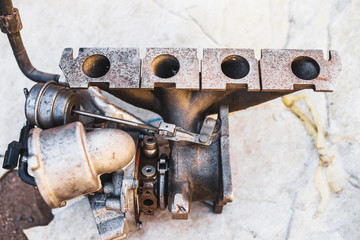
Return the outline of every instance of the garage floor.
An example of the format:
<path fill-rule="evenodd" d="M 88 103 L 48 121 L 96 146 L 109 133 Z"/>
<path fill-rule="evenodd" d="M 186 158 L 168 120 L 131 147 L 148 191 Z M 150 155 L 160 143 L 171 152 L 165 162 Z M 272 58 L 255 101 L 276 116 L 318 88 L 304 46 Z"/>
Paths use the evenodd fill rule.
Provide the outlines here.
<path fill-rule="evenodd" d="M 328 152 L 335 157 L 334 162 L 343 190 L 338 195 L 332 192 L 329 205 L 319 217 L 313 218 L 320 199 L 314 184 L 314 177 L 319 158 L 312 140 L 300 120 L 278 99 L 231 115 L 230 121 L 232 174 L 234 195 L 234 202 L 226 206 L 222 215 L 214 215 L 206 204 L 194 202 L 188 221 L 173 221 L 168 211 L 157 211 L 154 217 L 143 217 L 143 230 L 129 234 L 128 239 L 310 239 L 318 240 L 360 239 L 360 64 L 360 0 L 264 0 L 224 1 L 206 0 L 192 1 L 188 0 L 78 1 L 22 1 L 14 0 L 14 4 L 20 11 L 24 27 L 22 34 L 24 42 L 34 66 L 43 71 L 62 73 L 58 67 L 62 50 L 67 47 L 139 47 L 143 58 L 145 47 L 197 47 L 200 60 L 202 47 L 217 47 L 254 48 L 259 60 L 261 48 L 287 48 L 334 49 L 339 51 L 342 61 L 343 69 L 333 93 L 316 93 L 306 91 L 316 107 L 325 126 Z M 23 87 L 31 88 L 33 83 L 24 77 L 17 66 L 6 37 L 3 33 L 0 37 L 0 77 L 2 84 L 0 90 L 1 127 L 0 152 L 2 158 L 8 143 L 17 138 L 25 119 Z M 98 239 L 97 231 L 87 199 L 80 198 L 70 202 L 66 208 L 53 210 L 54 219 L 49 225 L 32 228 L 24 231 L 28 239 Z"/>

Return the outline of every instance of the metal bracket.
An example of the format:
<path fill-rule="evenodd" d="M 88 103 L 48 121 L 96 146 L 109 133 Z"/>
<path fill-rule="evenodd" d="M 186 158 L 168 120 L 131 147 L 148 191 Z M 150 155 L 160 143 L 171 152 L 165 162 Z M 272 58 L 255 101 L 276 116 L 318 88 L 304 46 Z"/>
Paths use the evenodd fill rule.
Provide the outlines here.
<path fill-rule="evenodd" d="M 209 117 L 207 118 L 206 118 L 200 131 L 200 134 L 193 133 L 186 130 L 180 127 L 177 127 L 176 125 L 163 122 L 159 124 L 158 130 L 159 134 L 163 136 L 165 140 L 166 139 L 172 141 L 183 141 L 192 142 L 197 144 L 209 146 L 212 143 L 211 136 L 214 130 L 217 121 Z"/>
<path fill-rule="evenodd" d="M 159 162 L 157 164 L 157 169 L 159 173 L 159 206 L 161 210 L 164 210 L 166 206 L 166 173 L 168 170 L 168 164 L 165 158 L 160 158 Z"/>

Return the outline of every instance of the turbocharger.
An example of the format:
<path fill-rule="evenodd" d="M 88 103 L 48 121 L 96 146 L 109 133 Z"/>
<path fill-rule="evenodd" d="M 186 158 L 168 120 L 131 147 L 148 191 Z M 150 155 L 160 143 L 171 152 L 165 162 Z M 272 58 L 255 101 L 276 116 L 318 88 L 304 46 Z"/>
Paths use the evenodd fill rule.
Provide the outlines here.
<path fill-rule="evenodd" d="M 67 200 L 83 195 L 88 196 L 101 239 L 125 238 L 127 232 L 141 228 L 141 215 L 153 215 L 157 209 L 169 209 L 173 219 L 187 219 L 190 213 L 191 203 L 195 201 L 205 201 L 212 204 L 214 213 L 221 213 L 224 206 L 233 200 L 230 163 L 229 114 L 304 89 L 312 89 L 317 92 L 332 91 L 337 77 L 341 70 L 340 58 L 336 51 L 329 51 L 330 59 L 325 61 L 322 50 L 291 50 L 265 49 L 261 51 L 261 60 L 256 60 L 254 50 L 229 48 L 215 49 L 204 49 L 201 62 L 197 56 L 197 48 L 147 48 L 144 59 L 139 59 L 139 50 L 135 48 L 81 48 L 77 57 L 73 59 L 72 48 L 65 48 L 60 60 L 61 76 L 38 71 L 31 64 L 21 40 L 20 31 L 22 27 L 18 10 L 13 8 L 11 1 L 0 1 L 0 26 L 2 31 L 7 34 L 19 66 L 26 76 L 37 83 L 30 90 L 26 90 L 25 114 L 27 120 L 20 134 L 20 139 L 9 144 L 3 164 L 4 169 L 13 169 L 18 166 L 20 178 L 26 183 L 37 186 L 46 203 L 53 208 L 65 206 Z M 155 125 L 143 120 L 141 115 L 135 115 L 114 104 L 107 98 L 111 95 L 134 106 L 152 111 L 161 117 L 160 123 Z"/>

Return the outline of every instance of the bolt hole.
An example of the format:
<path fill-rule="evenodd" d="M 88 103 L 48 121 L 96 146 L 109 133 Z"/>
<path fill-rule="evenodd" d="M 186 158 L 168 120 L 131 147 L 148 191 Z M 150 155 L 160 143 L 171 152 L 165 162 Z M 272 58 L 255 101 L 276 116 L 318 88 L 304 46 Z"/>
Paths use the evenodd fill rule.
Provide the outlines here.
<path fill-rule="evenodd" d="M 150 214 L 153 212 L 150 210 L 148 210 L 147 213 Z"/>
<path fill-rule="evenodd" d="M 151 143 L 154 141 L 154 138 L 152 137 L 148 137 L 147 140 L 150 144 Z"/>
<path fill-rule="evenodd" d="M 318 63 L 312 58 L 305 56 L 301 56 L 294 59 L 291 65 L 292 73 L 293 71 L 294 75 L 301 79 L 306 80 L 310 80 L 314 79 L 318 77 L 320 73 L 320 67 Z"/>
<path fill-rule="evenodd" d="M 176 75 L 178 72 L 180 68 L 180 64 L 177 58 L 173 56 L 168 54 L 164 54 L 164 55 L 157 56 L 152 62 L 151 66 L 152 70 L 157 77 L 164 78 L 170 78 Z"/>
<path fill-rule="evenodd" d="M 144 194 L 149 195 L 152 193 L 150 191 L 145 191 L 147 192 Z"/>
<path fill-rule="evenodd" d="M 143 204 L 147 206 L 151 206 L 155 203 L 150 199 L 147 199 L 143 201 Z"/>
<path fill-rule="evenodd" d="M 108 58 L 104 56 L 99 54 L 94 54 L 96 55 L 92 55 L 87 58 L 86 59 L 83 64 L 82 69 L 85 75 L 91 78 L 98 78 L 103 76 L 109 71 L 110 67 L 110 62 Z"/>
<path fill-rule="evenodd" d="M 221 68 L 223 73 L 228 77 L 234 79 L 240 79 L 244 77 L 249 73 L 250 69 L 250 67 L 248 61 L 244 58 L 238 55 L 231 55 L 224 58 L 221 64 Z"/>
<path fill-rule="evenodd" d="M 151 168 L 147 168 L 144 170 L 148 173 L 149 173 L 153 170 Z"/>

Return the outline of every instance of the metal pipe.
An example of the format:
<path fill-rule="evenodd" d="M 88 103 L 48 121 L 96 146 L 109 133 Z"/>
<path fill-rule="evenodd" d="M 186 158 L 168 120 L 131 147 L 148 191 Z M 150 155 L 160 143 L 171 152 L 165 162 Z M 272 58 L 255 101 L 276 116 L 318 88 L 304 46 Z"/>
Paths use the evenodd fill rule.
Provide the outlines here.
<path fill-rule="evenodd" d="M 13 10 L 13 5 L 11 0 L 0 0 L 0 14 L 3 15 L 7 15 L 12 14 Z"/>
<path fill-rule="evenodd" d="M 13 8 L 12 0 L 0 0 L 0 17 L 2 18 L 0 22 L 3 25 L 1 30 L 7 34 L 10 44 L 19 67 L 25 76 L 32 80 L 36 82 L 41 82 L 54 81 L 58 82 L 60 75 L 47 73 L 38 70 L 32 65 L 25 48 L 20 34 L 20 30 L 22 27 L 20 18 L 17 10 Z"/>
<path fill-rule="evenodd" d="M 157 132 L 157 127 L 155 127 L 138 123 L 120 119 L 106 116 L 101 115 L 78 110 L 73 110 L 72 113 L 84 116 L 100 119 L 117 123 L 122 124 L 133 127 L 138 128 L 145 129 L 150 131 Z"/>

